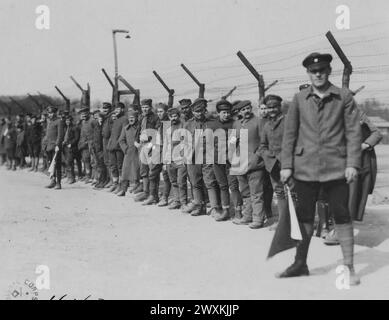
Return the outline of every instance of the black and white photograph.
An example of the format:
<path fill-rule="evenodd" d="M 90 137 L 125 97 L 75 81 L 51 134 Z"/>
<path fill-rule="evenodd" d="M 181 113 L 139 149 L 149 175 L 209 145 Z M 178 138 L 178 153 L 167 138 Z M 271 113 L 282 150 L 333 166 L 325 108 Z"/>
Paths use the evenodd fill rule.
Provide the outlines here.
<path fill-rule="evenodd" d="M 246 300 L 385 300 L 389 298 L 389 4 L 386 0 L 164 0 L 0 0 L 0 250 L 0 300 L 113 300 L 148 301 L 141 319 L 242 316 Z"/>

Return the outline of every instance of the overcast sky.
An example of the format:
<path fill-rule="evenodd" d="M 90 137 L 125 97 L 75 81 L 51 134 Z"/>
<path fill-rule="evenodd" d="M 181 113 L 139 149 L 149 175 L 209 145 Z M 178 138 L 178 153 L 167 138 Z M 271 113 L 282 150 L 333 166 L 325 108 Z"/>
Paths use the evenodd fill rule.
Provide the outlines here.
<path fill-rule="evenodd" d="M 37 91 L 57 95 L 53 85 L 58 85 L 70 98 L 77 97 L 81 94 L 68 77 L 72 74 L 83 86 L 89 81 L 92 91 L 92 99 L 111 100 L 111 89 L 100 71 L 103 66 L 112 76 L 114 69 L 113 61 L 112 28 L 130 29 L 131 40 L 118 35 L 119 60 L 119 72 L 134 86 L 140 88 L 142 98 L 152 97 L 157 101 L 167 100 L 167 94 L 151 73 L 156 69 L 168 85 L 176 90 L 177 98 L 186 96 L 194 99 L 198 93 L 195 85 L 179 66 L 183 62 L 206 86 L 206 97 L 215 100 L 234 86 L 239 86 L 232 98 L 244 98 L 257 99 L 255 80 L 235 55 L 240 49 L 264 76 L 266 84 L 279 79 L 279 83 L 269 91 L 290 100 L 299 85 L 307 81 L 306 73 L 301 64 L 302 58 L 314 51 L 335 53 L 324 36 L 327 31 L 331 30 L 353 64 L 355 71 L 351 79 L 351 90 L 366 84 L 366 88 L 356 98 L 376 97 L 389 103 L 389 0 L 364 1 L 308 0 L 128 0 L 39 0 L 0 0 L 0 17 L 1 56 L 0 65 L 0 95 L 33 93 Z M 336 7 L 342 4 L 348 5 L 351 12 L 351 30 L 336 30 Z M 35 26 L 35 7 L 43 4 L 50 8 L 50 30 L 37 30 Z M 334 75 L 333 82 L 340 85 L 341 62 L 335 58 L 333 64 Z"/>

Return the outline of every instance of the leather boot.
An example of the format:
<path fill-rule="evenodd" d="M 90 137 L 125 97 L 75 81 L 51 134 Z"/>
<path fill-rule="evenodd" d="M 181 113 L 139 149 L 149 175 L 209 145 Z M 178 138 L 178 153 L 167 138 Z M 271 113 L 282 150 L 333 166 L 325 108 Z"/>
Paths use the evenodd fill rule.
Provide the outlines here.
<path fill-rule="evenodd" d="M 215 220 L 219 222 L 222 221 L 226 221 L 230 219 L 230 217 L 229 208 L 223 208 L 222 210 L 222 214 L 216 217 Z"/>
<path fill-rule="evenodd" d="M 119 197 L 125 196 L 126 193 L 128 189 L 128 181 L 123 181 L 121 184 L 121 188 L 119 192 L 118 191 L 117 196 L 121 196 Z"/>
<path fill-rule="evenodd" d="M 195 208 L 195 204 L 192 202 L 188 203 L 190 204 L 184 204 L 186 205 L 182 206 L 182 210 L 180 210 L 184 213 L 191 213 Z"/>
<path fill-rule="evenodd" d="M 128 190 L 129 193 L 133 193 L 139 186 L 140 184 L 137 182 L 133 184 Z"/>
<path fill-rule="evenodd" d="M 157 204 L 157 199 L 154 197 L 156 196 L 150 195 L 149 196 L 142 204 L 142 205 L 147 206 L 145 205 L 150 205 Z"/>
<path fill-rule="evenodd" d="M 54 178 L 52 179 L 51 180 L 50 184 L 45 187 L 46 188 L 52 189 L 53 188 L 56 186 L 56 182 Z"/>
<path fill-rule="evenodd" d="M 208 216 L 209 214 L 212 218 L 216 218 L 222 215 L 222 209 L 219 207 L 214 207 L 210 209 L 207 213 Z"/>
<path fill-rule="evenodd" d="M 276 278 L 284 278 L 291 277 L 304 276 L 309 275 L 309 271 L 306 263 L 308 252 L 310 241 L 313 234 L 313 223 L 298 223 L 302 234 L 303 240 L 298 242 L 296 249 L 296 254 L 294 263 L 284 271 L 282 273 L 276 274 Z"/>
<path fill-rule="evenodd" d="M 164 197 L 162 197 L 158 204 L 158 207 L 163 207 L 168 206 L 168 198 Z"/>
<path fill-rule="evenodd" d="M 237 207 L 236 207 L 234 212 L 234 216 L 231 217 L 233 221 L 234 220 L 240 220 L 242 217 L 242 208 L 243 207 L 239 206 Z"/>
<path fill-rule="evenodd" d="M 247 225 L 251 223 L 252 221 L 252 212 L 251 199 L 249 198 L 243 199 L 244 207 L 242 211 L 242 218 L 240 219 L 234 219 L 233 222 L 234 224 L 243 225 Z"/>
<path fill-rule="evenodd" d="M 182 206 L 181 205 L 179 201 L 173 201 L 168 207 L 168 209 L 172 210 L 177 209 L 178 209 Z"/>
<path fill-rule="evenodd" d="M 116 178 L 113 178 L 113 182 L 111 188 L 110 186 L 109 192 L 114 192 L 118 186 L 119 181 L 118 180 L 120 179 Z"/>
<path fill-rule="evenodd" d="M 134 200 L 136 202 L 141 202 L 145 200 L 149 197 L 149 194 L 145 192 L 140 192 L 142 193 L 137 194 Z"/>
<path fill-rule="evenodd" d="M 143 192 L 143 184 L 139 183 L 135 189 L 134 189 L 132 193 L 134 194 L 138 194 L 142 192 Z"/>
<path fill-rule="evenodd" d="M 62 189 L 61 184 L 60 182 L 57 182 L 54 188 L 56 190 L 58 190 Z"/>
<path fill-rule="evenodd" d="M 205 215 L 207 214 L 205 205 L 203 204 L 195 204 L 195 206 L 193 210 L 192 210 L 190 214 L 192 215 L 190 216 L 196 216 Z"/>

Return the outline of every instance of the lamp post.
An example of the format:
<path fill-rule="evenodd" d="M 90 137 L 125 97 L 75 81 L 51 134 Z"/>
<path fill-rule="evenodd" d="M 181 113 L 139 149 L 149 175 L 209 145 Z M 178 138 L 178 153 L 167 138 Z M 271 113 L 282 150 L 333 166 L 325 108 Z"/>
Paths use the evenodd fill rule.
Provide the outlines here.
<path fill-rule="evenodd" d="M 113 30 L 112 31 L 113 40 L 114 52 L 115 74 L 114 81 L 114 95 L 113 100 L 115 108 L 116 107 L 119 101 L 118 86 L 118 74 L 119 76 L 118 69 L 118 60 L 117 49 L 116 34 L 119 33 L 123 33 L 127 34 L 126 38 L 130 38 L 129 34 L 128 36 L 129 30 L 115 29 Z"/>

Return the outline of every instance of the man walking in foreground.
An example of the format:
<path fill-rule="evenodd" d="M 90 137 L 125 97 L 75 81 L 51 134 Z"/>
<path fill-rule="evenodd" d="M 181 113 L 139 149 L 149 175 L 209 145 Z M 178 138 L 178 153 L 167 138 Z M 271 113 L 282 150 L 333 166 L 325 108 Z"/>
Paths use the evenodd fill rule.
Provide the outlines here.
<path fill-rule="evenodd" d="M 327 193 L 329 204 L 334 214 L 335 224 L 342 250 L 344 262 L 350 272 L 350 285 L 356 285 L 360 283 L 359 279 L 355 274 L 353 262 L 353 252 L 354 240 L 351 214 L 348 207 L 349 191 L 349 185 L 356 177 L 361 161 L 361 129 L 356 104 L 349 89 L 340 89 L 328 81 L 331 70 L 332 55 L 326 54 L 312 53 L 304 59 L 302 64 L 306 68 L 312 85 L 296 94 L 289 108 L 285 123 L 281 157 L 281 179 L 284 183 L 293 177 L 294 185 L 296 211 L 303 239 L 297 244 L 295 262 L 277 277 L 281 278 L 308 275 L 309 271 L 306 263 L 309 246 L 313 231 L 315 205 L 321 190 Z"/>

